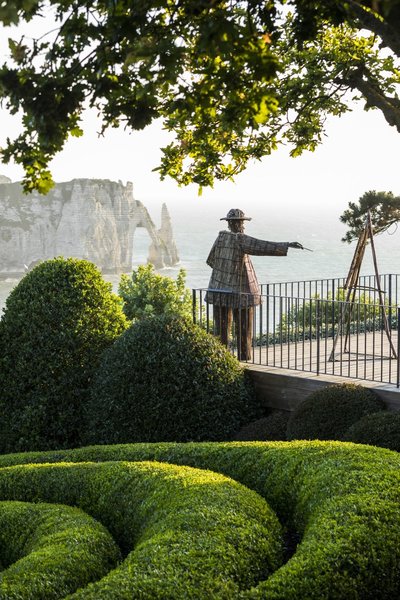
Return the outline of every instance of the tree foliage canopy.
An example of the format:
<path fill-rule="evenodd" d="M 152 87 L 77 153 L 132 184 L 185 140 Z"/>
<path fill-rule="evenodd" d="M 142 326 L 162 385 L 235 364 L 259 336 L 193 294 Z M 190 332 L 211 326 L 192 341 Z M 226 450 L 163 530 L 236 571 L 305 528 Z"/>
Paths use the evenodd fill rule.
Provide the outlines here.
<path fill-rule="evenodd" d="M 0 21 L 7 27 L 53 13 L 57 29 L 37 39 L 9 39 L 10 56 L 0 68 L 0 99 L 13 114 L 22 111 L 24 129 L 20 136 L 8 140 L 0 154 L 6 163 L 12 158 L 25 168 L 25 190 L 38 189 L 45 193 L 52 185 L 48 164 L 70 136 L 82 136 L 81 117 L 85 107 L 96 107 L 102 119 L 101 131 L 122 124 L 131 130 L 141 129 L 161 117 L 165 128 L 175 134 L 174 140 L 163 149 L 163 158 L 158 168 L 161 178 L 171 176 L 180 184 L 212 185 L 215 179 L 231 178 L 245 168 L 248 161 L 268 155 L 281 143 L 289 143 L 293 157 L 306 149 L 313 150 L 322 138 L 325 119 L 330 114 L 339 115 L 348 110 L 349 89 L 366 100 L 366 108 L 380 109 L 388 123 L 400 130 L 399 69 L 400 47 L 400 0 L 345 1 L 339 0 L 239 0 L 95 0 L 14 0 L 0 5 Z"/>
<path fill-rule="evenodd" d="M 349 228 L 342 240 L 343 241 L 350 243 L 358 238 L 365 227 L 367 214 L 370 211 L 373 228 L 375 234 L 382 233 L 400 221 L 400 196 L 395 197 L 392 192 L 384 192 L 368 191 L 359 198 L 358 203 L 349 202 L 349 207 L 340 217 L 341 222 L 347 225 Z"/>

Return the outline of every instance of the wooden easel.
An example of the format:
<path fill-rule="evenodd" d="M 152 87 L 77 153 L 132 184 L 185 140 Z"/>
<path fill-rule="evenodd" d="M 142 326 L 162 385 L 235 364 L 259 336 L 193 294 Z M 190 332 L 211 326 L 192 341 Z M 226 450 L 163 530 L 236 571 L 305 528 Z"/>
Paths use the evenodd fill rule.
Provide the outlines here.
<path fill-rule="evenodd" d="M 360 235 L 353 257 L 350 269 L 345 283 L 343 287 L 347 291 L 343 309 L 339 318 L 338 329 L 334 338 L 333 347 L 329 359 L 330 363 L 335 360 L 335 351 L 338 340 L 342 332 L 343 326 L 346 325 L 346 331 L 343 352 L 349 352 L 347 346 L 350 334 L 351 316 L 354 307 L 357 289 L 360 288 L 359 281 L 361 266 L 368 240 L 370 240 L 373 259 L 376 282 L 376 288 L 369 288 L 377 291 L 381 308 L 384 327 L 390 345 L 391 357 L 397 359 L 397 353 L 392 341 L 387 317 L 384 306 L 384 293 L 381 288 L 375 249 L 371 216 L 368 210 L 364 229 Z"/>

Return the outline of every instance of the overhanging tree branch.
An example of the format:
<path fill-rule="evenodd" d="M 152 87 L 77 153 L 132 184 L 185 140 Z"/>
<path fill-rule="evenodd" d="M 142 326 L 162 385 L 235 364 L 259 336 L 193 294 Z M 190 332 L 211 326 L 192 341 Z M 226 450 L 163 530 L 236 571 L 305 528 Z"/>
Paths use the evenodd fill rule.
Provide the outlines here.
<path fill-rule="evenodd" d="M 400 134 L 400 100 L 394 97 L 390 97 L 384 94 L 377 86 L 372 83 L 367 70 L 364 66 L 361 66 L 349 75 L 347 81 L 350 87 L 358 89 L 366 99 L 368 107 L 376 107 L 382 112 L 388 124 L 396 128 Z"/>
<path fill-rule="evenodd" d="M 374 15 L 374 13 L 366 9 L 355 0 L 347 0 L 351 14 L 359 21 L 361 28 L 364 28 L 379 36 L 386 47 L 391 49 L 400 58 L 400 39 L 399 32 L 386 21 Z"/>

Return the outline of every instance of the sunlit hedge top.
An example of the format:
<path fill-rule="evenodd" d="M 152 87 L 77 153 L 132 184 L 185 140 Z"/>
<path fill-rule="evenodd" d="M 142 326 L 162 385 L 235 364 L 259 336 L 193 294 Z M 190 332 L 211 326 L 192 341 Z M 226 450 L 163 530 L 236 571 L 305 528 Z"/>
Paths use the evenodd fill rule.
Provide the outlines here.
<path fill-rule="evenodd" d="M 17 466 L 0 470 L 0 498 L 77 505 L 105 525 L 121 549 L 124 560 L 117 564 L 111 560 L 118 557 L 112 547 L 103 553 L 98 540 L 99 534 L 93 527 L 87 531 L 86 539 L 76 519 L 75 532 L 71 527 L 70 509 L 59 515 L 58 540 L 50 539 L 56 530 L 52 522 L 47 524 L 47 537 L 42 530 L 37 531 L 32 549 L 27 543 L 26 552 L 29 563 L 25 569 L 18 563 L 0 575 L 0 597 L 17 600 L 57 600 L 70 592 L 69 600 L 91 600 L 108 599 L 131 600 L 138 597 L 144 600 L 202 598 L 230 599 L 238 597 L 241 590 L 251 587 L 261 577 L 271 573 L 283 562 L 281 526 L 273 512 L 258 494 L 219 474 L 187 467 L 149 462 L 108 462 L 100 464 L 89 463 Z M 31 516 L 25 508 L 26 523 L 25 532 L 35 529 L 39 509 L 31 509 Z M 76 574 L 70 571 L 72 560 L 68 556 L 69 546 L 76 559 L 80 552 L 81 564 L 76 566 Z M 53 546 L 53 556 L 45 553 L 49 544 L 59 541 L 59 548 Z M 86 550 L 91 539 L 96 562 Z M 33 555 L 39 542 L 42 546 L 42 557 Z M 109 559 L 109 571 L 105 573 L 100 566 Z M 18 517 L 19 501 L 12 515 L 14 522 Z M 12 548 L 18 545 L 18 540 L 7 539 Z M 17 522 L 14 533 L 24 535 Z M 63 560 L 66 554 L 66 569 Z"/>

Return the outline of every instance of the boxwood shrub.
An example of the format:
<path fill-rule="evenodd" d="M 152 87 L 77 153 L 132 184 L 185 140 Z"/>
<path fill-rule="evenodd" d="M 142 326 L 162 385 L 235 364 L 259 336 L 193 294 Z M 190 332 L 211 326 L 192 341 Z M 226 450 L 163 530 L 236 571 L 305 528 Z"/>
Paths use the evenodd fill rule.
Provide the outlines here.
<path fill-rule="evenodd" d="M 358 384 L 344 383 L 329 386 L 316 390 L 297 406 L 291 415 L 288 423 L 287 436 L 289 440 L 300 439 L 340 440 L 349 427 L 365 415 L 380 411 L 384 408 L 384 404 L 373 391 Z"/>
<path fill-rule="evenodd" d="M 41 503 L 12 502 L 2 501 L 0 505 L 0 559 L 3 569 L 0 575 L 0 597 L 9 600 L 17 600 L 21 598 L 55 600 L 62 597 L 93 581 L 100 579 L 116 566 L 121 557 L 119 549 L 109 532 L 99 523 L 81 510 L 72 507 Z"/>
<path fill-rule="evenodd" d="M 116 539 L 127 510 L 127 535 L 121 539 L 128 541 L 138 527 L 136 538 L 139 549 L 146 537 L 141 534 L 147 526 L 155 533 L 157 526 L 153 520 L 170 519 L 169 506 L 179 515 L 181 540 L 172 533 L 164 557 L 171 551 L 170 567 L 159 571 L 153 568 L 150 549 L 138 566 L 140 579 L 144 568 L 149 582 L 141 598 L 221 598 L 291 600 L 308 599 L 357 600 L 394 599 L 400 595 L 400 500 L 398 492 L 400 485 L 400 455 L 385 449 L 340 442 L 289 442 L 144 444 L 88 447 L 67 451 L 0 456 L 0 466 L 40 462 L 72 461 L 159 461 L 212 470 L 230 476 L 263 496 L 277 515 L 283 527 L 297 534 L 300 540 L 290 560 L 246 589 L 247 581 L 238 593 L 231 587 L 218 587 L 230 560 L 238 560 L 229 550 L 222 550 L 215 565 L 215 553 L 206 571 L 211 579 L 218 578 L 215 587 L 204 574 L 199 574 L 198 545 L 191 551 L 191 535 L 185 538 L 184 531 L 192 532 L 192 524 L 209 527 L 207 503 L 213 501 L 214 493 L 220 489 L 219 479 L 215 479 L 216 486 L 206 498 L 200 495 L 206 480 L 202 480 L 183 513 L 176 509 L 175 495 L 179 504 L 182 493 L 175 488 L 160 489 L 156 502 L 145 500 L 146 492 L 152 499 L 155 484 L 152 477 L 143 485 L 136 480 L 132 486 L 125 476 L 132 471 L 131 464 L 108 464 L 105 486 L 99 464 L 68 466 L 60 466 L 60 478 L 50 465 L 0 468 L 0 497 L 52 500 L 77 503 L 108 526 Z M 201 586 L 190 596 L 185 586 L 189 577 L 203 577 Z M 239 557 L 253 539 L 250 533 L 240 540 Z M 247 505 L 253 515 L 252 502 L 241 496 L 237 509 Z M 222 529 L 236 523 L 229 509 Z M 175 561 L 182 560 L 184 574 L 175 575 Z M 133 594 L 126 589 L 126 594 L 93 597 L 132 598 Z M 215 536 L 215 545 L 225 547 L 226 537 Z M 176 471 L 169 471 L 168 485 L 177 481 Z M 273 520 L 266 527 L 276 532 Z M 92 472 L 91 487 L 85 475 Z M 199 510 L 191 521 L 192 512 L 197 505 Z M 213 545 L 205 544 L 206 552 L 211 552 Z M 193 538 L 200 535 L 195 526 Z M 180 546 L 183 556 L 178 559 Z M 137 506 L 140 498 L 144 506 Z M 225 510 L 218 498 L 217 504 Z"/>
<path fill-rule="evenodd" d="M 0 470 L 0 497 L 10 500 L 49 502 L 77 505 L 105 525 L 119 545 L 125 558 L 119 565 L 97 581 L 86 586 L 83 579 L 68 599 L 77 599 L 188 598 L 237 598 L 241 590 L 253 586 L 259 578 L 267 576 L 281 565 L 283 545 L 280 526 L 278 520 L 265 501 L 256 493 L 222 475 L 188 467 L 149 462 L 112 462 L 100 464 L 89 463 L 73 464 L 17 466 Z M 33 598 L 26 578 L 21 574 L 20 598 Z M 91 563 L 82 556 L 90 577 L 92 573 Z M 63 574 L 62 555 L 54 558 Z"/>
<path fill-rule="evenodd" d="M 104 281 L 99 270 L 91 262 L 75 259 L 64 259 L 60 257 L 39 264 L 21 280 L 8 297 L 0 325 L 0 452 L 24 450 L 73 447 L 81 443 L 82 406 L 88 393 L 89 384 L 102 353 L 127 326 L 127 321 L 122 311 L 118 297 L 111 292 L 111 284 Z"/>
<path fill-rule="evenodd" d="M 382 411 L 370 415 L 366 415 L 350 427 L 344 436 L 345 440 L 363 444 L 367 444 L 387 448 L 395 451 L 400 452 L 400 412 Z"/>
<path fill-rule="evenodd" d="M 105 352 L 93 383 L 91 398 L 86 411 L 87 443 L 117 443 L 141 441 L 176 441 L 227 440 L 246 422 L 250 421 L 257 413 L 255 398 L 241 366 L 219 341 L 188 320 L 174 315 L 161 315 L 136 322 Z"/>
<path fill-rule="evenodd" d="M 266 416 L 251 422 L 243 427 L 240 431 L 236 433 L 233 439 L 239 441 L 285 441 L 287 434 L 287 427 L 290 413 L 285 411 L 276 410 Z"/>

